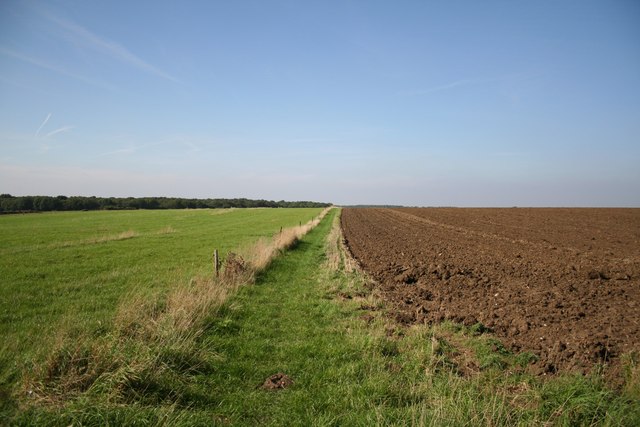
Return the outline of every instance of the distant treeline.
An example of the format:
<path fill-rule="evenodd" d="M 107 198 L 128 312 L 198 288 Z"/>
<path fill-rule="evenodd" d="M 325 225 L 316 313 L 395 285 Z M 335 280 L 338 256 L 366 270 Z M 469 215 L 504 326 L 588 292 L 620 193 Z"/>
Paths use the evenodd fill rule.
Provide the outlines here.
<path fill-rule="evenodd" d="M 255 208 L 259 207 L 278 208 L 321 207 L 329 207 L 331 203 L 325 203 L 306 201 L 297 201 L 293 202 L 283 201 L 253 200 L 244 198 L 228 199 L 192 199 L 163 197 L 121 198 L 112 197 L 106 198 L 100 197 L 68 196 L 13 196 L 9 194 L 0 194 L 0 213 L 25 212 L 63 211 L 94 210 L 158 209 L 182 209 L 213 208 Z"/>

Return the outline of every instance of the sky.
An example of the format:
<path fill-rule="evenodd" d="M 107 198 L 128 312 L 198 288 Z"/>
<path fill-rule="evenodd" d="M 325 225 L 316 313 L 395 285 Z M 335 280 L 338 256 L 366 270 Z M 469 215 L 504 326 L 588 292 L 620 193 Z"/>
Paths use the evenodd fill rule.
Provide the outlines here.
<path fill-rule="evenodd" d="M 155 196 L 323 201 L 338 204 L 394 204 L 418 206 L 640 206 L 640 1 L 402 1 L 261 0 L 207 1 L 0 1 L 0 192 L 14 195 Z"/>

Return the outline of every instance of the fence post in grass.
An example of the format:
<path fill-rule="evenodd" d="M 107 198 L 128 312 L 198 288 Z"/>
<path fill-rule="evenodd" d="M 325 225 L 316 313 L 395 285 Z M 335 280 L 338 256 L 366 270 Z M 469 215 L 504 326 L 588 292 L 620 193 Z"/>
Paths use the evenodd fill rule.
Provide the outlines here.
<path fill-rule="evenodd" d="M 214 250 L 213 259 L 214 265 L 215 277 L 218 277 L 219 273 L 219 254 L 217 249 Z"/>

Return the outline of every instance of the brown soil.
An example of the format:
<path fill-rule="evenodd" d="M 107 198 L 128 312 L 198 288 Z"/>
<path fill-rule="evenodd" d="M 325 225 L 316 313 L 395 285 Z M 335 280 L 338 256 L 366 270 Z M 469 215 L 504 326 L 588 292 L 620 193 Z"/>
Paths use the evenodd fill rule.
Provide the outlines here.
<path fill-rule="evenodd" d="M 589 372 L 594 365 L 605 363 L 617 368 L 622 354 L 640 350 L 640 209 L 558 209 L 526 208 L 492 209 L 432 208 L 372 209 L 343 209 L 342 226 L 347 246 L 364 269 L 377 281 L 397 320 L 404 323 L 439 322 L 446 319 L 470 325 L 479 322 L 492 330 L 513 351 L 531 351 L 540 359 L 531 367 L 539 373 L 551 374 L 561 371 Z"/>
<path fill-rule="evenodd" d="M 262 385 L 261 388 L 268 390 L 278 390 L 286 388 L 293 385 L 293 380 L 287 375 L 283 373 L 279 373 L 269 376 Z"/>

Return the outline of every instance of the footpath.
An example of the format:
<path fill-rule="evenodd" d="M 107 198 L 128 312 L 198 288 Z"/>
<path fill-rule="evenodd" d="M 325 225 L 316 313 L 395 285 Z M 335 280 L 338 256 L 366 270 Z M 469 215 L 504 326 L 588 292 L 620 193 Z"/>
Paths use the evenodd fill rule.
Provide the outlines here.
<path fill-rule="evenodd" d="M 270 267 L 257 279 L 255 284 L 245 288 L 229 302 L 212 326 L 204 342 L 218 355 L 219 363 L 206 378 L 211 399 L 215 400 L 215 420 L 234 425 L 369 425 L 398 422 L 398 406 L 407 406 L 402 394 L 393 383 L 398 374 L 390 371 L 389 366 L 396 353 L 393 342 L 368 330 L 359 302 L 350 295 L 349 284 L 341 271 L 329 272 L 325 252 L 326 240 L 338 212 L 334 210 L 293 248 L 275 259 Z"/>

